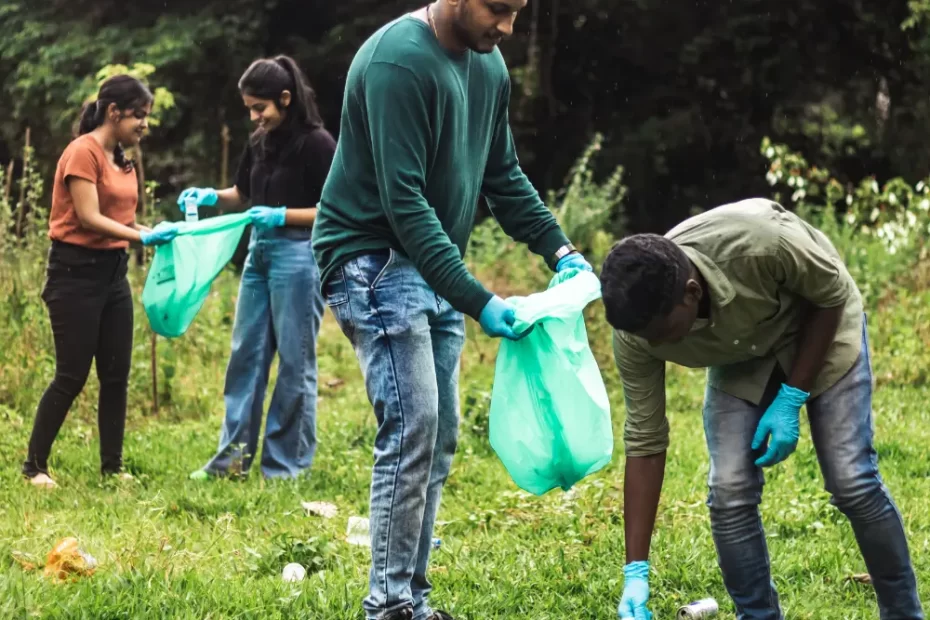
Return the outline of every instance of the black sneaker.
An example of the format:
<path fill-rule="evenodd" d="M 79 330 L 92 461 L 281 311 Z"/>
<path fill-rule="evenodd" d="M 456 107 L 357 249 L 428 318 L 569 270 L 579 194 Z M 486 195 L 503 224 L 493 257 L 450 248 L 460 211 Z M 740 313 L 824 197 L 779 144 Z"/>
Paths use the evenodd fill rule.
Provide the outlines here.
<path fill-rule="evenodd" d="M 435 610 L 434 613 L 426 620 L 454 620 L 454 618 L 445 612 L 440 610 Z"/>
<path fill-rule="evenodd" d="M 413 609 L 412 607 L 403 607 L 405 608 L 396 609 L 380 617 L 383 620 L 412 620 L 414 616 Z"/>

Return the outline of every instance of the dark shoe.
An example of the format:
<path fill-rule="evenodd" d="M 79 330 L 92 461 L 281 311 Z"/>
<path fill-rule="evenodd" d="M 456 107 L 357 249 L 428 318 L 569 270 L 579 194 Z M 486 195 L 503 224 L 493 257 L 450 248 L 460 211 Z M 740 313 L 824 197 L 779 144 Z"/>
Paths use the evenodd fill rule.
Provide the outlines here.
<path fill-rule="evenodd" d="M 426 620 L 454 620 L 454 618 L 445 612 L 439 610 L 435 610 L 434 613 Z"/>
<path fill-rule="evenodd" d="M 412 607 L 405 607 L 403 608 L 397 609 L 381 616 L 381 620 L 412 620 L 414 615 Z"/>

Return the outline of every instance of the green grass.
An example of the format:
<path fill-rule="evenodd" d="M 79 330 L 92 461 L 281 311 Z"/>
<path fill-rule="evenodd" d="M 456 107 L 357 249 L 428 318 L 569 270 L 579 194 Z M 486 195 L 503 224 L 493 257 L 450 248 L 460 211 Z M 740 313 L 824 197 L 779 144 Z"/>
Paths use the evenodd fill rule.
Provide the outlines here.
<path fill-rule="evenodd" d="M 181 340 L 158 344 L 163 408 L 156 417 L 149 410 L 149 350 L 144 316 L 139 313 L 125 460 L 136 481 L 103 483 L 98 475 L 94 379 L 75 407 L 55 445 L 51 466 L 61 488 L 50 492 L 29 488 L 19 476 L 35 405 L 54 367 L 47 319 L 37 297 L 42 262 L 22 279 L 28 292 L 15 295 L 9 279 L 0 279 L 6 302 L 0 303 L 3 378 L 0 382 L 0 450 L 6 464 L 0 475 L 0 618 L 282 618 L 359 619 L 367 584 L 368 550 L 344 543 L 347 517 L 366 514 L 374 425 L 353 353 L 328 313 L 321 338 L 320 446 L 311 476 L 296 482 L 264 482 L 257 474 L 244 481 L 190 482 L 186 475 L 209 459 L 217 441 L 222 410 L 222 388 L 236 280 L 225 273 L 191 332 Z M 466 619 L 509 618 L 613 618 L 621 592 L 624 554 L 622 510 L 622 397 L 610 355 L 610 340 L 597 307 L 592 309 L 588 332 L 612 397 L 616 451 L 611 465 L 571 490 L 534 497 L 518 490 L 486 442 L 487 412 L 496 344 L 477 334 L 470 320 L 461 384 L 463 408 L 460 448 L 444 496 L 437 534 L 444 542 L 432 558 L 433 604 Z M 827 501 L 806 426 L 797 452 L 783 465 L 770 470 L 762 509 L 777 583 L 788 618 L 877 618 L 872 590 L 847 578 L 865 570 L 848 523 Z M 930 517 L 926 497 L 930 458 L 927 313 L 930 294 L 901 294 L 873 316 L 870 326 L 878 384 L 875 421 L 882 473 L 904 516 L 923 600 L 930 600 Z M 721 618 L 735 618 L 718 573 L 705 504 L 707 464 L 700 414 L 703 372 L 671 370 L 669 392 L 673 441 L 652 556 L 652 608 L 658 618 L 669 618 L 683 602 L 711 595 L 722 604 Z M 16 563 L 12 552 L 28 553 L 41 563 L 56 540 L 73 535 L 102 565 L 94 575 L 68 583 L 53 583 Z M 293 558 L 322 568 L 297 585 L 282 582 L 279 570 Z M 330 501 L 340 508 L 332 521 L 304 515 L 300 503 L 313 500 Z"/>

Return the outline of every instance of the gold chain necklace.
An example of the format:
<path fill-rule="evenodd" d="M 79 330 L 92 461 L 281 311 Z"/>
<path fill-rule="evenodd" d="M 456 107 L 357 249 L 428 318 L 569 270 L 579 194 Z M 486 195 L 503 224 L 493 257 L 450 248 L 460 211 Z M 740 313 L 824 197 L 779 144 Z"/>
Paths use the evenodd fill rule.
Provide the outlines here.
<path fill-rule="evenodd" d="M 439 40 L 439 35 L 435 25 L 431 11 L 432 4 L 428 4 L 426 8 L 427 18 L 428 18 L 428 22 L 437 40 Z"/>

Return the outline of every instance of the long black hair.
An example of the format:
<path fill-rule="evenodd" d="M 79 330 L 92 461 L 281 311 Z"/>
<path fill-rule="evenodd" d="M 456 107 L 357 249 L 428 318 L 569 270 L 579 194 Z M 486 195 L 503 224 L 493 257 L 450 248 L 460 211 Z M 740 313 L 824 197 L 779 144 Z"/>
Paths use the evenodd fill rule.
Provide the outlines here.
<path fill-rule="evenodd" d="M 291 103 L 286 109 L 286 116 L 280 127 L 289 133 L 296 129 L 316 129 L 324 127 L 317 105 L 315 92 L 304 74 L 293 59 L 285 55 L 280 55 L 273 58 L 264 58 L 253 61 L 240 78 L 238 85 L 241 94 L 274 101 L 279 108 L 284 109 L 281 103 L 281 95 L 285 90 L 291 92 Z M 258 145 L 264 142 L 265 132 L 259 128 L 252 135 L 254 144 Z"/>
<path fill-rule="evenodd" d="M 149 89 L 138 79 L 128 75 L 122 74 L 108 78 L 100 87 L 96 100 L 84 105 L 80 119 L 77 135 L 83 135 L 96 129 L 105 122 L 108 107 L 111 103 L 115 103 L 118 110 L 122 111 L 138 110 L 152 103 L 154 98 Z M 133 168 L 133 161 L 127 159 L 124 150 L 118 143 L 114 153 L 114 160 L 116 164 L 128 172 Z"/>

